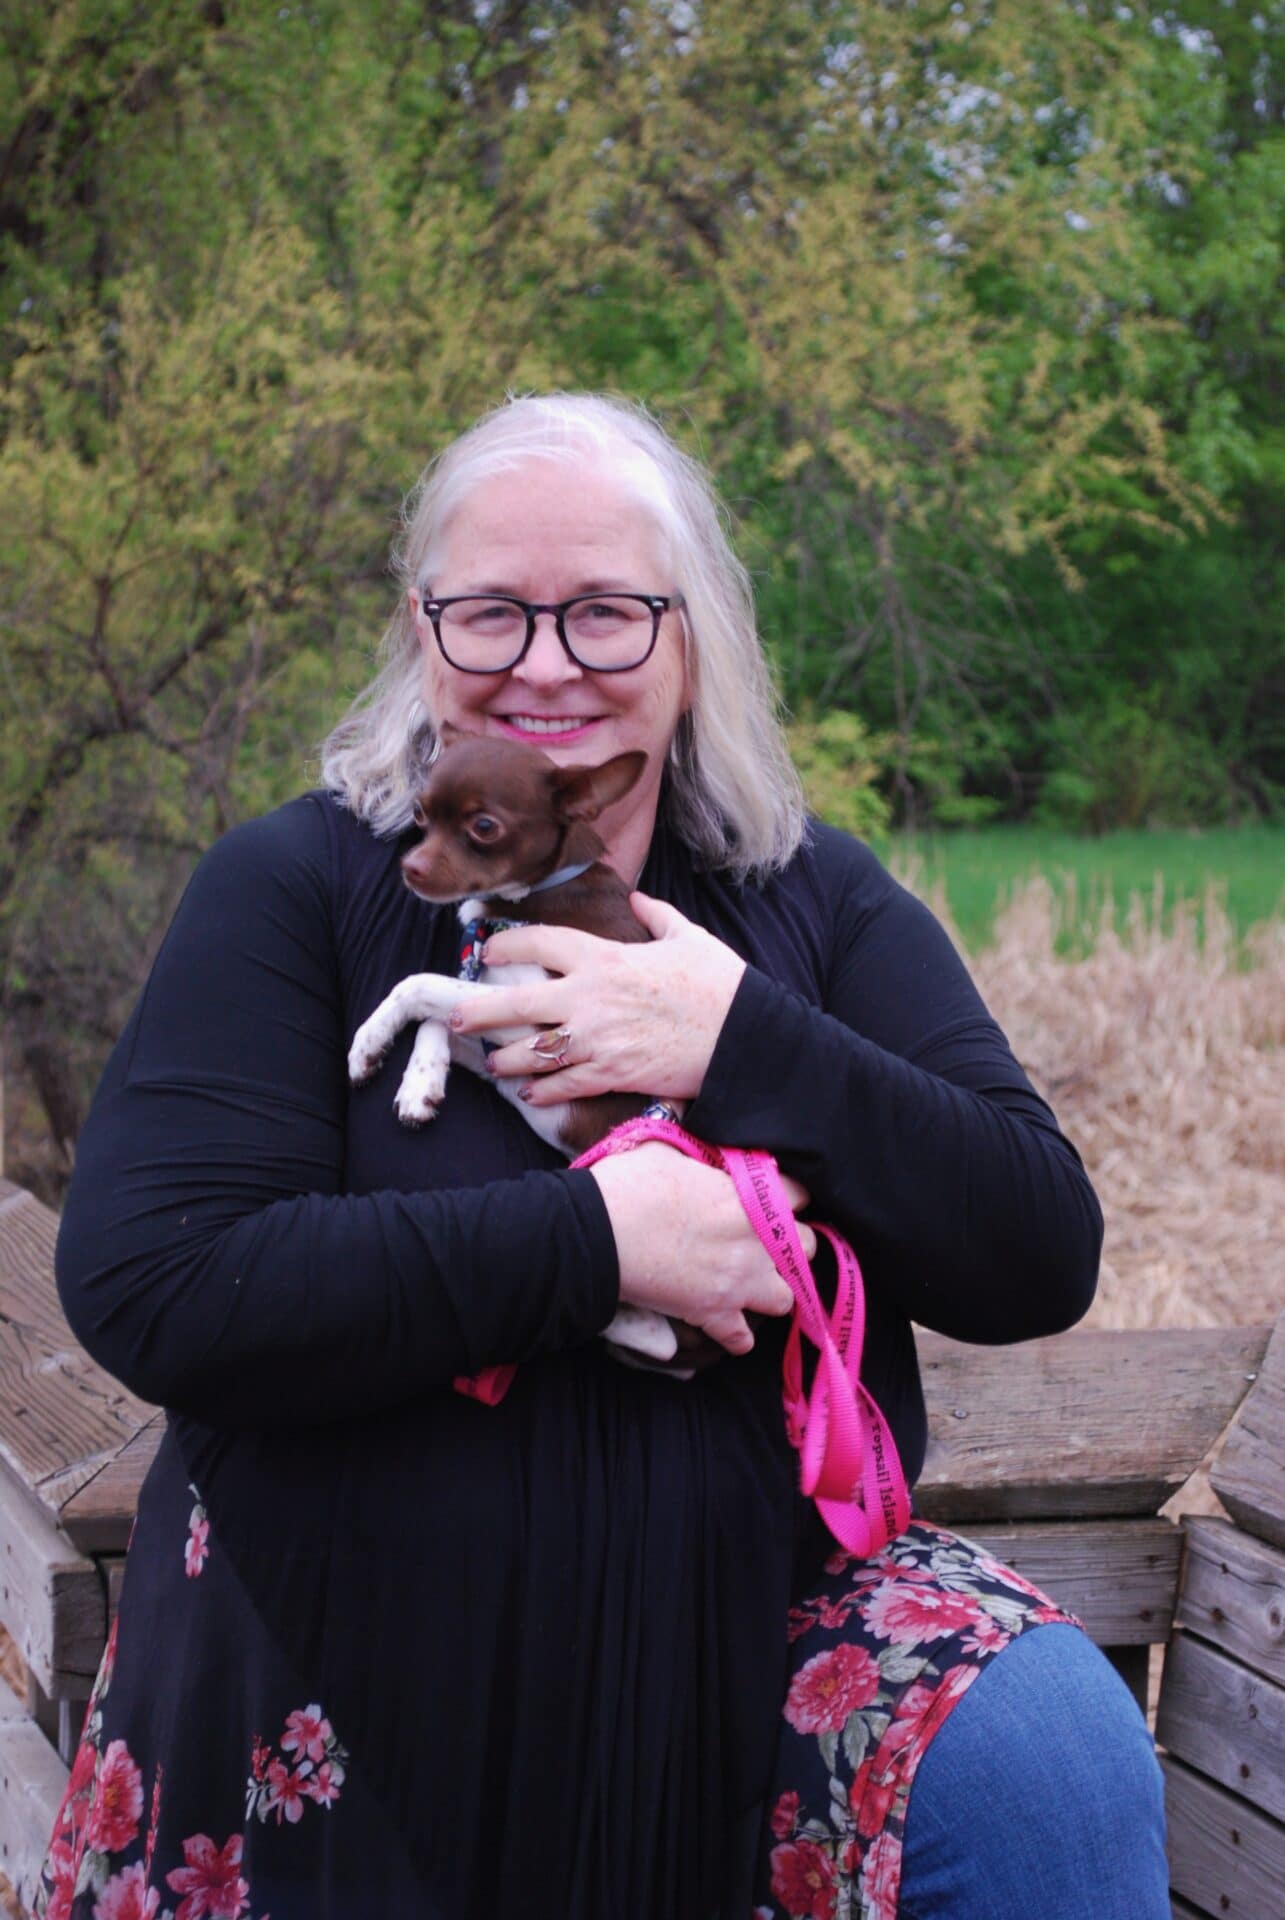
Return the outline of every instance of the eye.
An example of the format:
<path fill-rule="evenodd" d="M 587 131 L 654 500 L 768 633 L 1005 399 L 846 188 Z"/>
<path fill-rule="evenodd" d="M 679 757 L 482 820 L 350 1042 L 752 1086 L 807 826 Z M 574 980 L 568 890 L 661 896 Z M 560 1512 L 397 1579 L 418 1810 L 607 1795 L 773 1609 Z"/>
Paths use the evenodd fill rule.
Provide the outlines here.
<path fill-rule="evenodd" d="M 485 814 L 478 814 L 470 821 L 468 829 L 470 836 L 477 841 L 485 843 L 494 841 L 503 831 L 501 823 L 492 817 Z"/>

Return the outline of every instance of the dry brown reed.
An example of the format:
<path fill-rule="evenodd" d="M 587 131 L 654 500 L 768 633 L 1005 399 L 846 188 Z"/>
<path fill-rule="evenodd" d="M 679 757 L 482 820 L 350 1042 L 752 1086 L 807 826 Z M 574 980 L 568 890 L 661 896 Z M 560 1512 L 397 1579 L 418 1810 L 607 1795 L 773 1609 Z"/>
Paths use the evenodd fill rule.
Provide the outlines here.
<path fill-rule="evenodd" d="M 1105 910 L 1088 956 L 1068 961 L 1055 953 L 1059 932 L 1077 922 L 1074 892 L 1056 896 L 1047 881 L 1035 877 L 1020 888 L 998 918 L 994 942 L 971 961 L 979 987 L 1022 1061 L 1082 1154 L 1104 1207 L 1106 1238 L 1099 1294 L 1086 1324 L 1115 1327 L 1232 1325 L 1273 1320 L 1285 1306 L 1285 1098 L 1280 1049 L 1285 1033 L 1285 921 L 1264 922 L 1240 943 L 1217 894 L 1175 907 L 1163 932 L 1159 899 L 1133 900 L 1121 926 Z"/>

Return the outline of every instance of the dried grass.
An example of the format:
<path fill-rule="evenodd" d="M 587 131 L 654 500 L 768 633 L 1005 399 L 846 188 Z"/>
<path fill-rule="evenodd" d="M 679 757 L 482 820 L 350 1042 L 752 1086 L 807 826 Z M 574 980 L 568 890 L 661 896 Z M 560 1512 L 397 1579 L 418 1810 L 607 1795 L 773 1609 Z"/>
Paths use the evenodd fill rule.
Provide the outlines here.
<path fill-rule="evenodd" d="M 1285 921 L 1264 922 L 1240 943 L 1216 895 L 1174 909 L 1169 932 L 1159 932 L 1159 902 L 1133 901 L 1121 928 L 1105 914 L 1089 956 L 1071 961 L 1056 956 L 1058 934 L 1076 915 L 1074 896 L 1057 899 L 1047 882 L 1036 878 L 1023 886 L 997 920 L 995 942 L 972 962 L 978 985 L 1020 1058 L 1081 1152 L 1104 1207 L 1106 1236 L 1099 1294 L 1086 1324 L 1109 1327 L 1245 1325 L 1274 1319 L 1285 1305 L 1285 1094 L 1279 1053 L 1285 1034 Z"/>

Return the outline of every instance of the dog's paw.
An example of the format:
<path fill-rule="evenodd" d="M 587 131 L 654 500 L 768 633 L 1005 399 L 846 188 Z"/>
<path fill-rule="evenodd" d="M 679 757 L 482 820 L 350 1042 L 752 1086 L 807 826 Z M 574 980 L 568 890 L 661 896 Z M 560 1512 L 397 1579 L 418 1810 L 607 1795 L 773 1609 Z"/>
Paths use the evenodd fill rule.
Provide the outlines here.
<path fill-rule="evenodd" d="M 389 1051 L 388 1045 L 377 1045 L 364 1026 L 355 1035 L 348 1056 L 348 1074 L 351 1085 L 360 1085 L 374 1076 Z"/>
<path fill-rule="evenodd" d="M 678 1352 L 678 1341 L 673 1327 L 666 1316 L 623 1303 L 601 1336 L 612 1346 L 657 1362 L 671 1361 Z"/>
<path fill-rule="evenodd" d="M 447 1077 L 417 1073 L 412 1069 L 404 1077 L 397 1093 L 395 1104 L 397 1115 L 403 1125 L 414 1128 L 422 1127 L 435 1118 L 445 1096 Z"/>

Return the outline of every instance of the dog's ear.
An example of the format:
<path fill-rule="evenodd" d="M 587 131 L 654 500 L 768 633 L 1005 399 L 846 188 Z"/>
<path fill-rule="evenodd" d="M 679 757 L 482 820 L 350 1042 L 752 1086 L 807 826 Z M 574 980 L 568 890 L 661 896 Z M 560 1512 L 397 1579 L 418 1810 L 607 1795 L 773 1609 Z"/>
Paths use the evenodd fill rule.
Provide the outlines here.
<path fill-rule="evenodd" d="M 606 807 L 619 800 L 633 787 L 645 768 L 647 757 L 641 750 L 623 752 L 598 767 L 571 766 L 553 770 L 553 787 L 555 810 L 559 818 L 569 821 L 594 821 Z"/>

